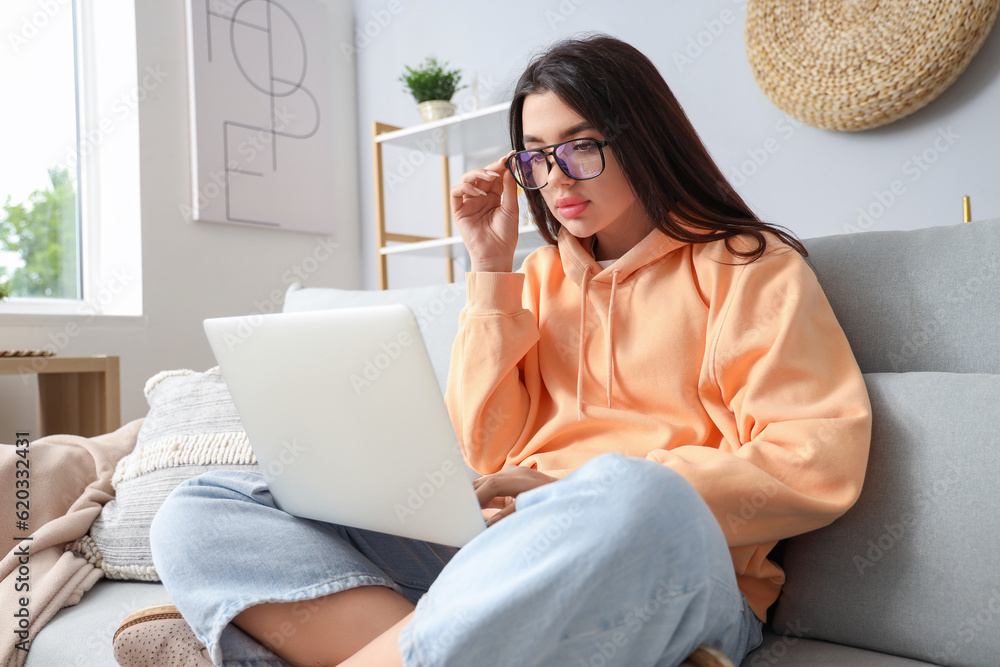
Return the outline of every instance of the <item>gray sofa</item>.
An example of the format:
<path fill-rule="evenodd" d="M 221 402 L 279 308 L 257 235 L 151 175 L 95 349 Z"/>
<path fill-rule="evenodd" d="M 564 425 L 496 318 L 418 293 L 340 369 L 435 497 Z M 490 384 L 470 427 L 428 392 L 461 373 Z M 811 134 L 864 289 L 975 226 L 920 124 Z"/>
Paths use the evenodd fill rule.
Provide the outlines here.
<path fill-rule="evenodd" d="M 787 583 L 769 621 L 764 644 L 745 659 L 743 667 L 808 665 L 853 666 L 952 665 L 994 667 L 1000 663 L 1000 423 L 1000 220 L 900 232 L 871 232 L 806 240 L 810 260 L 852 345 L 869 387 L 874 413 L 873 439 L 866 483 L 857 505 L 827 528 L 786 540 L 775 552 L 787 571 Z M 120 620 L 137 607 L 170 600 L 160 584 L 102 580 L 76 606 L 61 610 L 36 638 L 26 664 L 30 667 L 115 666 L 109 641 Z M 461 284 L 385 292 L 353 292 L 293 285 L 286 294 L 285 311 L 397 302 L 407 303 L 416 313 L 442 387 L 464 294 Z"/>

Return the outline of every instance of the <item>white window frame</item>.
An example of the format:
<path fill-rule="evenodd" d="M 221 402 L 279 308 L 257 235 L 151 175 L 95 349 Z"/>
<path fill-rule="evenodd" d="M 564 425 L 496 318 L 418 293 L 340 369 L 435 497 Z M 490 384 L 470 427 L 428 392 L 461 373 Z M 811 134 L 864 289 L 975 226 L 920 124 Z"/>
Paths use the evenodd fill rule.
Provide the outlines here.
<path fill-rule="evenodd" d="M 140 204 L 138 103 L 160 82 L 153 71 L 146 73 L 145 81 L 137 70 L 136 31 L 134 0 L 71 0 L 60 11 L 76 11 L 77 91 L 80 120 L 80 137 L 77 150 L 67 155 L 65 166 L 73 171 L 80 162 L 79 191 L 82 299 L 11 298 L 0 305 L 0 326 L 31 325 L 65 319 L 133 318 L 142 316 L 141 217 Z"/>

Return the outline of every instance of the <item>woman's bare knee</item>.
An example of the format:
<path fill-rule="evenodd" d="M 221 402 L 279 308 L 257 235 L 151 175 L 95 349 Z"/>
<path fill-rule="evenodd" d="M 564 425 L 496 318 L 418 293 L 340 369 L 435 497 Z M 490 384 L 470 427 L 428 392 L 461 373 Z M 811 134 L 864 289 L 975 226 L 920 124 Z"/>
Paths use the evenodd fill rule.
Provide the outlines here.
<path fill-rule="evenodd" d="M 234 624 L 280 657 L 294 664 L 313 667 L 338 665 L 412 612 L 414 605 L 393 590 L 380 586 L 367 586 L 346 590 L 310 600 L 262 603 L 246 609 L 233 619 Z"/>

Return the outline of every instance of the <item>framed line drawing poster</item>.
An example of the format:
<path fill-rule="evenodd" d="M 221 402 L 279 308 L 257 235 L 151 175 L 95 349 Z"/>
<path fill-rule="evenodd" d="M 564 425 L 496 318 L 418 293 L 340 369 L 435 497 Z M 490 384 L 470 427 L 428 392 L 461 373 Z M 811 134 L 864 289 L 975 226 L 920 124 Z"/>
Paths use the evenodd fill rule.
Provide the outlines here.
<path fill-rule="evenodd" d="M 330 61 L 331 23 L 327 4 L 321 0 L 187 0 L 188 54 L 193 191 L 190 219 L 323 234 L 333 233 L 338 170 L 355 169 L 356 160 L 335 159 L 334 136 L 354 143 L 354 132 L 336 132 Z M 343 89 L 353 91 L 353 81 L 344 81 Z M 345 101 L 353 105 L 352 91 Z"/>

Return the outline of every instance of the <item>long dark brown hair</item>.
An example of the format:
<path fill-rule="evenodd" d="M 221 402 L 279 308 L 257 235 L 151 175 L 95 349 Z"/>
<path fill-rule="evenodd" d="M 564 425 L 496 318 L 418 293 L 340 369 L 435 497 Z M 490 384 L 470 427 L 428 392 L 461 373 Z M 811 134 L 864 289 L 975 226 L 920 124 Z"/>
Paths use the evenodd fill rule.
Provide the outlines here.
<path fill-rule="evenodd" d="M 766 230 L 805 256 L 808 252 L 792 234 L 777 226 L 761 222 L 724 177 L 660 73 L 647 57 L 629 44 L 605 35 L 560 41 L 537 58 L 525 69 L 516 86 L 509 114 L 510 139 L 515 150 L 524 150 L 522 112 L 526 95 L 550 91 L 601 132 L 613 150 L 637 198 L 652 221 L 666 234 L 683 242 L 700 243 L 725 239 L 726 247 L 736 256 L 753 262 L 767 250 Z M 526 191 L 530 210 L 543 238 L 554 246 L 560 225 L 545 204 L 539 191 Z M 732 246 L 732 238 L 741 235 L 754 239 L 757 247 L 739 251 Z"/>

